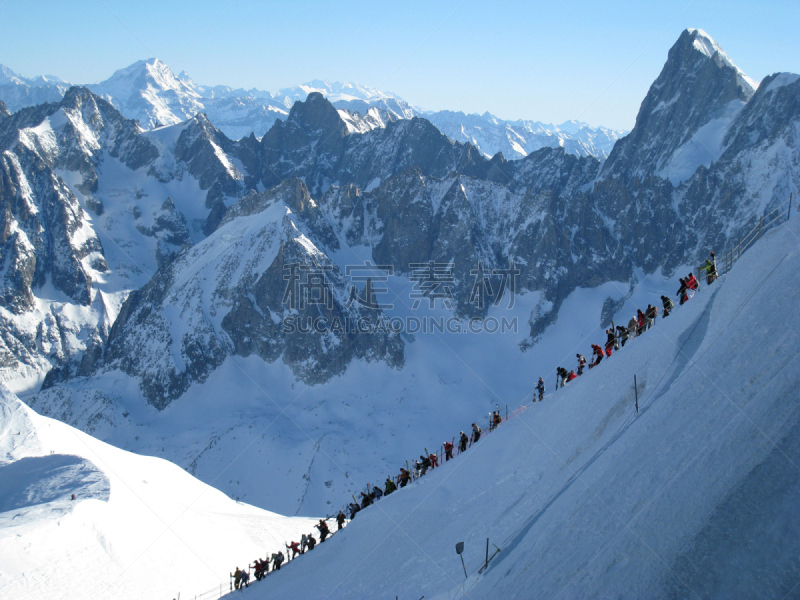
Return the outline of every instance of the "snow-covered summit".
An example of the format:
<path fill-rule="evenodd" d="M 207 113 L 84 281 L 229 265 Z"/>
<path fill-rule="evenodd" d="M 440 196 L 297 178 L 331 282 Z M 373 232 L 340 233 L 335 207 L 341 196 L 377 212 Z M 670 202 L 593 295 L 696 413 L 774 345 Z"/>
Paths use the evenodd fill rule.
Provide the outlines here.
<path fill-rule="evenodd" d="M 138 119 L 146 129 L 160 126 L 175 124 L 191 117 L 203 110 L 199 94 L 191 87 L 174 75 L 169 66 L 156 58 L 138 61 L 123 69 L 118 70 L 108 80 L 89 86 L 92 91 L 110 102 L 129 118 Z"/>
<path fill-rule="evenodd" d="M 360 100 L 373 101 L 379 99 L 386 99 L 403 100 L 393 92 L 386 92 L 367 86 L 352 82 L 333 82 L 325 80 L 312 80 L 312 81 L 292 87 L 279 90 L 278 94 L 283 95 L 299 100 L 305 99 L 310 93 L 317 92 L 325 96 L 333 103 L 340 100 Z"/>
<path fill-rule="evenodd" d="M 687 28 L 686 31 L 691 36 L 693 48 L 712 59 L 718 60 L 725 65 L 735 69 L 739 74 L 754 90 L 758 87 L 758 83 L 749 77 L 737 66 L 733 62 L 716 41 L 702 29 Z"/>
<path fill-rule="evenodd" d="M 617 177 L 641 179 L 653 172 L 677 184 L 691 176 L 700 165 L 708 166 L 722 154 L 727 130 L 746 103 L 752 98 L 758 86 L 741 71 L 709 36 L 700 30 L 687 28 L 669 50 L 667 59 L 661 72 L 650 88 L 640 108 L 634 129 L 615 146 L 604 166 L 604 173 Z"/>
<path fill-rule="evenodd" d="M 71 85 L 57 77 L 49 75 L 30 78 L 19 75 L 5 65 L 0 65 L 0 98 L 8 107 L 11 112 L 15 112 L 21 108 L 47 102 L 58 102 Z"/>
<path fill-rule="evenodd" d="M 53 75 L 40 75 L 29 78 L 19 75 L 5 65 L 0 64 L 0 85 L 12 83 L 19 85 L 28 85 L 36 87 L 59 85 L 70 87 L 69 83 L 58 77 Z"/>
<path fill-rule="evenodd" d="M 542 147 L 563 147 L 569 153 L 605 158 L 622 133 L 601 127 L 593 128 L 584 124 L 559 127 L 528 121 L 507 121 L 486 113 L 481 116 L 448 111 L 427 111 L 410 104 L 394 93 L 353 82 L 337 82 L 314 80 L 273 93 L 256 89 L 233 88 L 225 85 L 203 85 L 196 83 L 184 70 L 175 76 L 167 64 L 155 58 L 139 61 L 114 73 L 108 80 L 87 86 L 118 108 L 126 117 L 139 120 L 145 129 L 178 123 L 204 111 L 214 125 L 232 139 L 241 139 L 252 134 L 261 137 L 279 120 L 285 120 L 294 103 L 304 101 L 311 93 L 321 93 L 341 111 L 351 131 L 362 131 L 384 126 L 389 121 L 420 116 L 430 120 L 453 140 L 474 144 L 487 158 L 501 152 L 507 158 L 520 158 Z M 5 67 L 0 67 L 0 100 L 5 100 L 11 112 L 37 103 L 58 101 L 70 85 L 52 77 L 22 78 Z"/>

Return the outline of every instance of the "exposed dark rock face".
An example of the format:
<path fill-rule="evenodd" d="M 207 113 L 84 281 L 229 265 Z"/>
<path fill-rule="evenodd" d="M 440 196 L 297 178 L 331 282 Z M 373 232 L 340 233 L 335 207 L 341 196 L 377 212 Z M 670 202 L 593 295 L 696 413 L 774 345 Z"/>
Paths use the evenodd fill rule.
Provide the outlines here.
<path fill-rule="evenodd" d="M 99 239 L 91 233 L 84 239 L 77 232 L 85 226 L 81 206 L 67 186 L 42 164 L 36 155 L 24 151 L 18 156 L 4 154 L 0 160 L 0 219 L 2 219 L 1 254 L 6 259 L 2 273 L 3 290 L 0 302 L 17 315 L 31 309 L 34 301 L 33 288 L 44 284 L 49 279 L 57 290 L 61 291 L 77 303 L 87 305 L 91 300 L 91 277 L 83 259 L 93 253 L 103 254 Z"/>
<path fill-rule="evenodd" d="M 402 342 L 397 334 L 386 331 L 367 334 L 348 329 L 346 323 L 366 319 L 377 322 L 381 312 L 348 303 L 346 282 L 338 267 L 309 242 L 312 234 L 305 218 L 317 210 L 303 183 L 293 179 L 266 193 L 249 195 L 229 211 L 218 230 L 201 245 L 185 249 L 178 258 L 159 270 L 147 286 L 129 295 L 109 335 L 104 359 L 106 367 L 119 368 L 141 380 L 141 389 L 152 405 L 161 410 L 194 383 L 200 383 L 230 355 L 248 356 L 254 353 L 270 363 L 281 358 L 303 382 L 322 383 L 343 371 L 352 359 L 383 360 L 396 367 L 403 365 Z M 316 301 L 302 296 L 308 277 L 322 276 L 328 283 L 316 289 L 322 294 Z M 175 321 L 173 303 L 180 297 L 179 321 Z M 194 276 L 202 263 L 203 282 Z"/>
<path fill-rule="evenodd" d="M 754 88 L 716 45 L 699 30 L 685 30 L 671 49 L 662 71 L 651 87 L 640 108 L 634 129 L 616 144 L 604 166 L 603 176 L 620 177 L 627 180 L 634 176 L 643 179 L 653 172 L 664 168 L 676 150 L 691 139 L 700 128 L 721 113 L 729 103 L 736 101 L 746 104 L 754 94 Z"/>
<path fill-rule="evenodd" d="M 263 185 L 270 187 L 289 177 L 301 177 L 315 198 L 323 193 L 334 183 L 354 183 L 363 190 L 376 180 L 383 180 L 414 167 L 419 168 L 426 175 L 442 177 L 453 171 L 461 171 L 476 161 L 485 162 L 485 158 L 472 147 L 449 140 L 427 121 L 418 118 L 390 122 L 385 129 L 375 129 L 363 134 L 348 134 L 348 129 L 335 108 L 319 93 L 312 93 L 305 102 L 295 103 L 286 122 L 279 122 L 262 138 L 260 146 Z"/>
<path fill-rule="evenodd" d="M 160 211 L 154 214 L 154 223 L 149 228 L 138 224 L 137 228 L 142 234 L 159 239 L 156 253 L 157 264 L 161 267 L 168 263 L 183 246 L 191 245 L 191 238 L 183 215 L 178 212 L 172 199 L 168 197 L 162 205 Z"/>

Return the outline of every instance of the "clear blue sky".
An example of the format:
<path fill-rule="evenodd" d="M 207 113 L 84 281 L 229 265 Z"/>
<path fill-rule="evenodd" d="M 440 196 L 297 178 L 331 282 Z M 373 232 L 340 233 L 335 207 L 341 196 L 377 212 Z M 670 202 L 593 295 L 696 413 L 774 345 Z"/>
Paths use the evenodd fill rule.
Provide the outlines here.
<path fill-rule="evenodd" d="M 274 90 L 317 78 L 357 82 L 393 92 L 422 108 L 488 112 L 507 119 L 523 118 L 558 123 L 571 118 L 617 128 L 632 128 L 640 102 L 665 61 L 668 50 L 686 27 L 704 28 L 748 75 L 757 80 L 776 71 L 800 72 L 800 0 L 741 1 L 674 0 L 669 2 L 558 0 L 543 2 L 440 0 L 393 2 L 290 0 L 196 0 L 192 2 L 163 0 L 0 0 L 0 63 L 25 76 L 53 74 L 75 83 L 95 83 L 137 60 L 156 56 L 170 65 L 176 73 L 185 69 L 197 83 Z"/>

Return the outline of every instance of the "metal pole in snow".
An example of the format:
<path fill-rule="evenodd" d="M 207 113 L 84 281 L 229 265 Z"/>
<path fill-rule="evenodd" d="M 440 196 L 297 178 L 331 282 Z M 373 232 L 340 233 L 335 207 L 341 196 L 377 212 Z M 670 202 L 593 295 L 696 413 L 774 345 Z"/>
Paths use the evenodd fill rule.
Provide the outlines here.
<path fill-rule="evenodd" d="M 489 543 L 489 538 L 487 538 L 486 545 L 486 553 L 485 568 L 488 567 L 488 561 Z"/>
<path fill-rule="evenodd" d="M 638 389 L 636 375 L 634 375 L 634 379 L 635 397 L 635 412 L 638 416 Z"/>

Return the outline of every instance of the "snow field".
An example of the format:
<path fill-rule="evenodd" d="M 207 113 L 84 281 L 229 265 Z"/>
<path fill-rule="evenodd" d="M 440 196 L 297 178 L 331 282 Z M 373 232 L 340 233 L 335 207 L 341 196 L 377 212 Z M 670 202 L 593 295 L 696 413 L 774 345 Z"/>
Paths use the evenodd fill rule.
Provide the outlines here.
<path fill-rule="evenodd" d="M 461 456 L 359 514 L 347 530 L 294 566 L 243 592 L 242 599 L 303 596 L 317 598 L 549 598 L 791 598 L 800 595 L 800 475 L 800 371 L 797 367 L 800 317 L 787 308 L 796 306 L 800 219 L 794 219 L 769 233 L 737 262 L 730 275 L 703 289 L 695 298 L 587 374 L 509 422 Z M 486 537 L 502 549 L 482 575 L 475 573 L 485 560 Z M 453 546 L 464 540 L 467 580 Z M 634 415 L 633 374 L 639 382 L 639 416 Z"/>
<path fill-rule="evenodd" d="M 219 585 L 228 588 L 228 573 L 283 547 L 283 542 L 311 530 L 314 519 L 285 517 L 234 501 L 165 460 L 139 456 L 115 448 L 55 420 L 37 415 L 4 388 L 0 387 L 0 588 L 9 598 L 130 598 L 189 597 Z"/>

